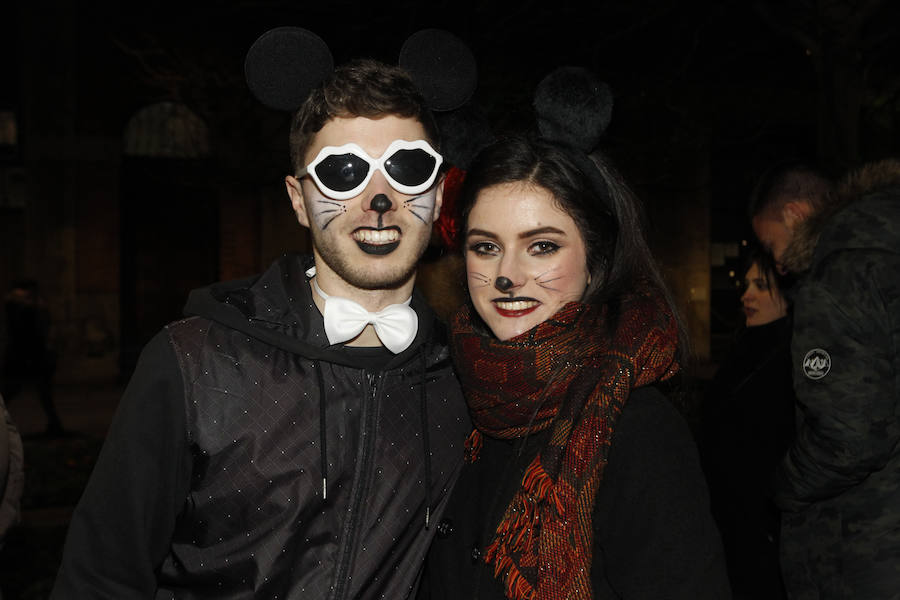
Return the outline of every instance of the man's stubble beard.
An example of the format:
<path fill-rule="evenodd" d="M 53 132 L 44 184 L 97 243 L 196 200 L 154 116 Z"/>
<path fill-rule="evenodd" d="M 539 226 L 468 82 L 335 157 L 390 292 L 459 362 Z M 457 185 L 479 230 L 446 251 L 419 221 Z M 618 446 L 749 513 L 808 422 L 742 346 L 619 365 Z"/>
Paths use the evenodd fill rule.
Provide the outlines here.
<path fill-rule="evenodd" d="M 392 253 L 378 257 L 372 256 L 372 263 L 367 260 L 363 264 L 346 255 L 336 244 L 331 244 L 326 236 L 322 236 L 319 230 L 312 231 L 313 243 L 317 253 L 331 270 L 344 281 L 354 287 L 365 290 L 373 290 L 392 289 L 400 287 L 416 275 L 418 263 L 427 248 L 429 237 L 424 235 L 414 248 L 411 260 L 406 265 L 400 264 L 386 273 L 375 273 L 366 266 L 382 260 L 386 261 L 395 260 L 398 252 L 403 252 L 403 243 Z"/>

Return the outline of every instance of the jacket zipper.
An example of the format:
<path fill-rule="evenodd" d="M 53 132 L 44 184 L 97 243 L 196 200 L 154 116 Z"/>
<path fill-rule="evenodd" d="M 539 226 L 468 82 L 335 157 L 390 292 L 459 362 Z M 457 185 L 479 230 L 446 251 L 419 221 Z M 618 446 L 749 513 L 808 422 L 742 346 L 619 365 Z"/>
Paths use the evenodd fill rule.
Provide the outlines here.
<path fill-rule="evenodd" d="M 377 418 L 377 397 L 383 374 L 367 372 L 368 386 L 367 402 L 363 406 L 364 413 L 363 418 L 361 447 L 357 470 L 358 476 L 356 488 L 356 492 L 351 500 L 351 505 L 344 529 L 341 555 L 335 575 L 332 598 L 336 600 L 343 598 L 348 580 L 347 576 L 358 531 L 356 524 L 360 514 L 360 508 L 368 492 L 368 475 L 371 471 L 371 465 L 375 433 L 375 422 Z"/>

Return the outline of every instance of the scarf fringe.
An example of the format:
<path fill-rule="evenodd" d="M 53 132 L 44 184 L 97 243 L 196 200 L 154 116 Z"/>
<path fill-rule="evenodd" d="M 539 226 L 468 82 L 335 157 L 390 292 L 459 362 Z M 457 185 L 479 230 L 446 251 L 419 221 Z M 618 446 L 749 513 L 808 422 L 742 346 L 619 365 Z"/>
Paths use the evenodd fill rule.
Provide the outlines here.
<path fill-rule="evenodd" d="M 483 444 L 483 435 L 476 429 L 473 430 L 464 443 L 464 461 L 467 463 L 473 463 L 477 461 Z"/>
<path fill-rule="evenodd" d="M 535 597 L 535 589 L 521 573 L 510 557 L 505 559 L 495 567 L 495 578 L 501 572 L 503 567 L 509 568 L 504 580 L 505 586 L 505 591 L 507 598 L 514 600 L 533 600 Z"/>
<path fill-rule="evenodd" d="M 526 470 L 523 480 L 523 489 L 529 496 L 534 498 L 537 504 L 545 503 L 554 509 L 559 517 L 563 516 L 564 510 L 564 504 L 555 481 L 546 471 L 543 466 L 540 455 L 538 454 Z"/>
<path fill-rule="evenodd" d="M 501 521 L 495 534 L 494 540 L 485 550 L 485 561 L 499 564 L 515 554 L 526 552 L 532 547 L 535 540 L 535 529 L 540 525 L 540 516 L 536 504 L 528 501 L 520 490 L 512 504 L 511 515 Z M 499 568 L 494 570 L 499 572 Z"/>
<path fill-rule="evenodd" d="M 534 597 L 535 589 L 519 569 L 513 557 L 534 553 L 538 534 L 542 520 L 541 511 L 553 510 L 560 518 L 564 510 L 564 505 L 560 498 L 553 480 L 543 467 L 538 456 L 530 464 L 523 477 L 522 487 L 515 496 L 506 515 L 497 528 L 493 542 L 485 549 L 484 562 L 494 564 L 494 576 L 498 577 L 503 573 L 508 598 L 526 600 Z"/>

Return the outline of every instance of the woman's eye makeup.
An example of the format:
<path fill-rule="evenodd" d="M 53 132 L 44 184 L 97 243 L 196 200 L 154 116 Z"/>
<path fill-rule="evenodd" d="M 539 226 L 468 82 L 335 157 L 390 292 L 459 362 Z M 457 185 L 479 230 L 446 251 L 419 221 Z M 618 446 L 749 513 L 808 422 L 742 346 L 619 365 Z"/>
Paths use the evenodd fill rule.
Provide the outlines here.
<path fill-rule="evenodd" d="M 469 245 L 469 251 L 479 255 L 496 255 L 499 249 L 495 243 L 484 241 L 480 241 L 478 242 L 474 242 Z"/>
<path fill-rule="evenodd" d="M 553 254 L 560 249 L 560 245 L 554 242 L 547 240 L 543 240 L 532 243 L 528 246 L 527 250 L 530 255 L 536 256 Z M 493 242 L 485 241 L 477 241 L 469 244 L 468 249 L 469 251 L 479 255 L 497 255 L 500 251 L 499 246 Z"/>
<path fill-rule="evenodd" d="M 554 253 L 559 250 L 560 246 L 552 241 L 545 240 L 533 243 L 529 248 L 529 252 L 534 255 L 545 255 Z"/>

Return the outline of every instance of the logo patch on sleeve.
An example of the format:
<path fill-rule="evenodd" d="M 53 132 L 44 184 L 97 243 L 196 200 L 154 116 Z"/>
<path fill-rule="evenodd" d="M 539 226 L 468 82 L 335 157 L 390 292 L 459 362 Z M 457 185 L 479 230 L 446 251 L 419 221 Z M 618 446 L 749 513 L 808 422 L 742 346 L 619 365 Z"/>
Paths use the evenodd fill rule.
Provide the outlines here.
<path fill-rule="evenodd" d="M 831 358 L 826 350 L 818 348 L 808 351 L 803 360 L 803 370 L 806 377 L 810 379 L 817 380 L 826 376 L 830 370 L 831 366 Z"/>

